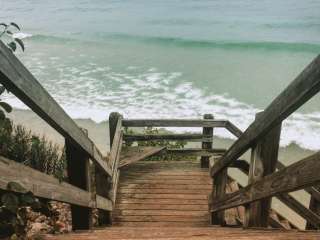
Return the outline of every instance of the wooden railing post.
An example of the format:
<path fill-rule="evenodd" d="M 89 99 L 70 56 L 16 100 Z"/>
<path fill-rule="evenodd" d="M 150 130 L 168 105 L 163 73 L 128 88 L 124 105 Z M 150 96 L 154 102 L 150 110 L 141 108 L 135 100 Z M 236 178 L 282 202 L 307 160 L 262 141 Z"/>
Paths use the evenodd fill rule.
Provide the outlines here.
<path fill-rule="evenodd" d="M 208 168 L 209 166 L 209 157 L 205 156 L 202 156 L 201 159 L 201 168 Z M 203 127 L 203 135 L 208 135 L 213 137 L 213 127 Z M 212 149 L 212 141 L 210 142 L 202 142 L 202 149 Z M 206 114 L 202 117 L 205 119 L 208 119 L 213 120 L 214 118 L 212 114 Z"/>
<path fill-rule="evenodd" d="M 91 173 L 91 168 L 89 156 L 84 150 L 74 145 L 74 143 L 68 139 L 65 139 L 65 146 L 67 166 L 67 171 L 69 183 L 80 188 L 92 192 L 91 199 L 95 204 L 95 195 L 93 185 L 91 181 L 92 178 Z M 72 222 L 72 226 L 73 230 L 91 229 L 93 221 L 92 216 L 92 208 L 84 207 L 75 205 L 71 205 Z M 86 134 L 86 136 L 88 131 L 84 130 Z"/>
<path fill-rule="evenodd" d="M 251 159 L 249 173 L 248 184 L 251 184 L 267 175 L 271 174 L 275 171 L 278 158 L 279 143 L 280 139 L 281 129 L 281 123 L 275 127 L 268 133 L 253 147 L 251 155 Z M 246 215 L 244 223 L 245 227 L 268 227 L 268 221 L 269 213 L 271 205 L 271 198 L 267 198 L 259 201 L 254 202 L 246 206 Z M 258 113 L 256 116 L 257 119 L 261 113 Z"/>
<path fill-rule="evenodd" d="M 215 176 L 214 175 L 213 182 L 213 186 L 212 197 L 211 195 L 212 200 L 222 198 L 226 193 L 227 181 L 228 179 L 227 168 L 226 168 L 223 170 Z M 214 212 L 211 215 L 211 224 L 214 225 L 219 225 L 223 226 L 226 224 L 225 221 L 225 212 L 223 209 L 222 211 Z M 215 158 L 214 161 L 216 161 Z"/>
<path fill-rule="evenodd" d="M 319 216 L 320 216 L 320 201 L 315 197 L 311 195 L 311 197 L 309 205 L 309 209 L 314 213 Z M 307 221 L 306 225 L 306 229 L 309 230 L 319 230 L 319 227 L 317 227 L 313 224 L 311 222 Z M 317 189 L 316 190 L 320 191 L 320 186 L 317 186 L 313 188 Z"/>

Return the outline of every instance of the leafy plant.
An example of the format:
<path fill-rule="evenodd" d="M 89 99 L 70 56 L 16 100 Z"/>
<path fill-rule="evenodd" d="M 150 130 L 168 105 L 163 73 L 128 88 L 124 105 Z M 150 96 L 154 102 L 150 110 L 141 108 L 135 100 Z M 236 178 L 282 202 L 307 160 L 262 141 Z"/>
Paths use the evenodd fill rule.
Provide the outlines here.
<path fill-rule="evenodd" d="M 0 39 L 5 41 L 8 48 L 15 52 L 17 48 L 17 45 L 19 45 L 23 52 L 25 48 L 23 42 L 21 39 L 14 37 L 14 33 L 16 33 L 20 31 L 21 30 L 18 24 L 12 22 L 8 24 L 6 23 L 0 23 L 0 27 L 2 28 L 0 31 Z"/>
<path fill-rule="evenodd" d="M 180 149 L 184 148 L 187 143 L 186 141 L 178 140 L 179 141 L 158 140 L 152 140 L 150 141 L 138 141 L 137 145 L 140 146 L 149 146 L 158 147 L 156 146 L 171 148 Z M 169 160 L 179 161 L 180 160 L 193 160 L 196 158 L 192 156 L 187 157 L 176 154 L 171 153 L 169 154 L 164 154 L 152 156 L 145 159 L 146 160 L 154 161 Z M 160 130 L 156 128 L 148 127 L 147 127 L 143 129 L 143 134 L 151 135 L 155 135 L 160 134 Z M 126 128 L 124 130 L 126 134 L 133 134 L 135 133 L 132 129 Z M 132 146 L 134 142 L 126 141 L 124 146 Z"/>

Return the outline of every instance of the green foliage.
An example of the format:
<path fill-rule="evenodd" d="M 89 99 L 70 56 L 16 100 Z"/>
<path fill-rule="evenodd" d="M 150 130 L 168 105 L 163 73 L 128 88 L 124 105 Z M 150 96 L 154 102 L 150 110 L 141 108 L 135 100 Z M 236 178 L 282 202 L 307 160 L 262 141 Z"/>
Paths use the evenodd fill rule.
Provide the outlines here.
<path fill-rule="evenodd" d="M 21 125 L 13 126 L 11 121 L 7 118 L 5 118 L 4 121 L 5 122 L 0 129 L 0 153 L 1 155 L 10 159 L 24 164 L 40 171 L 48 174 L 53 175 L 61 180 L 64 178 L 65 162 L 65 156 L 57 145 L 49 141 L 44 137 L 35 136 L 28 130 Z"/>
<path fill-rule="evenodd" d="M 17 38 L 14 37 L 14 33 L 16 33 L 20 31 L 21 30 L 19 26 L 16 23 L 12 22 L 8 24 L 6 23 L 0 23 L 0 39 L 4 41 L 9 49 L 14 52 L 15 52 L 17 48 L 17 44 L 24 52 L 25 48 L 23 41 L 21 39 Z"/>
<path fill-rule="evenodd" d="M 38 212 L 45 213 L 49 212 L 48 209 L 48 205 L 40 202 L 32 193 L 28 191 L 22 186 L 18 183 L 14 182 L 10 182 L 7 186 L 7 191 L 0 191 L 1 198 L 0 205 L 0 238 L 11 236 L 15 236 L 16 239 L 25 239 L 27 222 L 28 221 L 27 216 L 28 208 Z"/>
<path fill-rule="evenodd" d="M 180 149 L 184 148 L 187 143 L 186 141 L 182 141 L 180 140 L 176 141 L 160 140 L 154 140 L 150 141 L 138 141 L 137 145 L 140 146 L 148 146 L 159 147 L 157 146 L 171 148 Z M 183 160 L 195 160 L 196 158 L 192 156 L 187 157 L 176 154 L 171 153 L 169 154 L 164 154 L 152 156 L 145 159 L 145 160 L 154 161 L 161 161 L 168 160 L 168 161 L 172 160 L 176 161 Z M 154 135 L 160 134 L 160 130 L 156 128 L 148 127 L 147 127 L 143 129 L 143 134 Z M 131 129 L 125 128 L 124 130 L 126 134 L 135 134 L 135 132 Z M 125 146 L 131 146 L 135 143 L 129 141 L 125 141 Z"/>

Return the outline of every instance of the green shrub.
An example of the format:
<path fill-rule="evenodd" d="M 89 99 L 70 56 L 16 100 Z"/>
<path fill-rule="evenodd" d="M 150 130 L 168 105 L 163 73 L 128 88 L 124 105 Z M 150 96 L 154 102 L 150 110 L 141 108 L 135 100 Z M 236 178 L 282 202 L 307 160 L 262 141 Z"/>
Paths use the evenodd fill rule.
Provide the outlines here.
<path fill-rule="evenodd" d="M 138 141 L 137 144 L 139 146 L 145 146 L 162 147 L 180 149 L 184 148 L 187 143 L 186 141 L 178 140 L 179 141 L 158 140 L 152 140 L 150 141 Z M 184 156 L 177 154 L 172 153 L 166 154 L 160 154 L 152 156 L 149 157 L 144 160 L 149 161 L 172 161 L 191 160 L 196 160 L 196 157 L 192 156 Z M 162 133 L 161 132 L 158 128 L 147 127 L 143 129 L 143 134 L 153 135 L 157 135 Z M 132 129 L 124 128 L 125 134 L 134 134 L 137 133 L 132 130 Z M 131 146 L 135 143 L 129 141 L 125 141 L 125 146 Z"/>

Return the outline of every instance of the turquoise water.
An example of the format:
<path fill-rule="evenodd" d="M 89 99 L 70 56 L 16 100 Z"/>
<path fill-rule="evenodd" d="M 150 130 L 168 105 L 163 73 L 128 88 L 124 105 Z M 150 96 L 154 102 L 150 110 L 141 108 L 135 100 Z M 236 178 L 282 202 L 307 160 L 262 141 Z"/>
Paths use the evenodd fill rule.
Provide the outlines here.
<path fill-rule="evenodd" d="M 20 35 L 26 43 L 27 52 L 17 55 L 55 98 L 74 118 L 90 118 L 96 121 L 105 120 L 111 111 L 119 111 L 126 117 L 198 117 L 205 113 L 213 113 L 218 119 L 227 118 L 244 130 L 254 118 L 255 113 L 266 107 L 271 101 L 320 52 L 320 1 L 274 0 L 263 1 L 239 0 L 235 1 L 175 0 L 152 1 L 142 0 L 121 1 L 93 0 L 27 0 L 8 1 L 0 0 L 0 21 L 14 21 L 22 25 L 24 34 Z M 284 128 L 281 141 L 284 146 L 294 142 L 305 148 L 312 149 L 320 149 L 320 98 L 316 97 L 284 123 Z M 11 96 L 7 97 L 15 107 L 26 108 Z M 226 132 L 216 131 L 221 137 L 230 137 Z"/>

